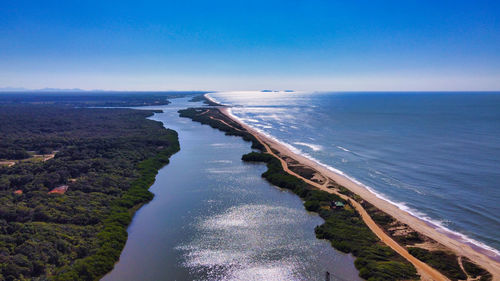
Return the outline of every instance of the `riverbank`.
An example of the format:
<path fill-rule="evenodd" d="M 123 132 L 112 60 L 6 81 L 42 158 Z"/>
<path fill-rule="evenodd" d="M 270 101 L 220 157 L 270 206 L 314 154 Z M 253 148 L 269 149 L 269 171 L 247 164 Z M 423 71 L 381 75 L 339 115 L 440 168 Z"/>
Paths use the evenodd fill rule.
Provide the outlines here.
<path fill-rule="evenodd" d="M 62 268 L 58 274 L 51 279 L 56 281 L 63 280 L 98 280 L 110 272 L 118 261 L 128 237 L 127 229 L 131 222 L 135 214 L 140 208 L 153 199 L 154 194 L 148 190 L 153 184 L 160 169 L 168 164 L 171 156 L 180 150 L 180 146 L 177 132 L 169 129 L 162 129 L 168 132 L 169 145 L 162 148 L 154 155 L 138 163 L 135 168 L 138 175 L 137 179 L 130 183 L 129 189 L 119 198 L 111 203 L 108 207 L 111 211 L 104 221 L 102 230 L 97 235 L 97 239 L 96 243 L 100 247 L 95 253 L 84 258 L 76 260 L 72 265 Z M 154 121 L 147 120 L 149 123 Z"/>
<path fill-rule="evenodd" d="M 270 147 L 273 151 L 276 151 L 280 158 L 290 158 L 304 166 L 313 169 L 321 176 L 337 184 L 346 188 L 370 203 L 382 211 L 388 214 L 400 222 L 406 224 L 416 231 L 428 237 L 447 248 L 451 250 L 459 256 L 463 256 L 468 258 L 487 270 L 493 275 L 493 280 L 500 280 L 500 264 L 489 256 L 466 244 L 460 242 L 439 231 L 431 225 L 400 209 L 396 206 L 378 197 L 360 184 L 321 165 L 303 156 L 295 153 L 285 146 L 277 141 L 247 125 L 232 114 L 229 108 L 220 108 L 220 111 L 232 120 L 240 125 L 257 138 L 261 140 Z M 327 188 L 325 184 L 323 188 Z"/>
<path fill-rule="evenodd" d="M 306 165 L 293 158 L 293 150 L 288 156 L 274 148 L 284 146 L 279 142 L 272 148 L 264 150 L 258 146 L 268 146 L 265 141 L 259 139 L 259 132 L 250 132 L 254 128 L 245 128 L 246 124 L 237 119 L 228 112 L 224 115 L 219 109 L 225 110 L 221 107 L 212 109 L 202 108 L 182 111 L 180 115 L 222 130 L 231 135 L 238 135 L 252 142 L 254 147 L 264 151 L 270 151 L 278 157 L 285 168 L 290 168 L 288 173 L 302 179 L 311 185 L 330 194 L 341 193 L 354 199 L 353 205 L 360 205 L 355 207 L 374 233 L 381 230 L 386 237 L 377 234 L 382 241 L 389 241 L 393 250 L 404 256 L 418 268 L 418 263 L 414 263 L 417 257 L 419 263 L 424 262 L 438 270 L 452 280 L 472 280 L 481 278 L 481 280 L 492 280 L 493 276 L 470 260 L 479 263 L 476 258 L 469 259 L 450 248 L 423 234 L 385 212 L 325 175 L 328 171 L 322 173 L 314 168 L 315 162 Z M 343 230 L 331 230 L 331 235 L 337 235 L 338 239 L 330 240 L 335 248 L 340 249 L 335 240 L 342 240 L 345 234 L 338 236 L 338 232 Z M 263 176 L 277 186 L 289 188 L 272 178 L 268 178 L 265 172 Z M 318 202 L 310 202 L 301 194 L 296 192 L 305 202 L 305 207 L 309 210 L 309 202 L 314 204 Z M 482 266 L 492 271 L 496 269 L 493 261 L 493 265 Z M 432 277 L 426 279 L 437 280 L 442 279 Z M 277 141 L 269 138 L 268 143 Z M 366 212 L 366 220 L 362 214 Z M 321 208 L 325 207 L 319 202 Z M 373 228 L 374 223 L 378 229 Z M 346 225 L 346 229 L 352 226 Z M 261 136 L 267 139 L 268 136 Z M 361 184 L 359 187 L 364 188 Z"/>
<path fill-rule="evenodd" d="M 104 109 L 70 108 L 66 106 L 17 103 L 4 105 L 0 111 L 0 129 L 3 139 L 2 159 L 15 152 L 22 156 L 35 156 L 25 161 L 19 161 L 12 167 L 0 166 L 0 237 L 1 253 L 0 280 L 97 280 L 113 268 L 127 239 L 127 228 L 136 209 L 153 198 L 153 194 L 147 190 L 154 181 L 157 171 L 169 162 L 169 157 L 179 150 L 178 134 L 174 131 L 164 128 L 161 123 L 147 119 L 157 111 L 141 111 L 129 109 Z"/>
<path fill-rule="evenodd" d="M 296 174 L 288 169 L 288 164 L 282 159 L 276 156 L 270 148 L 256 136 L 249 132 L 239 124 L 226 116 L 219 109 L 195 108 L 179 110 L 180 117 L 185 117 L 223 131 L 228 135 L 239 136 L 248 141 L 252 142 L 252 148 L 259 150 L 261 152 L 252 152 L 242 156 L 242 161 L 253 162 L 266 162 L 267 170 L 261 176 L 274 185 L 291 191 L 300 197 L 306 210 L 317 213 L 325 221 L 315 228 L 316 238 L 328 240 L 335 249 L 347 253 L 352 253 L 356 258 L 354 263 L 359 272 L 359 276 L 367 280 L 418 280 L 417 271 L 411 262 L 406 259 L 376 236 L 369 227 L 369 223 L 365 224 L 366 212 L 358 212 L 359 203 L 353 201 L 343 194 L 330 192 L 326 192 L 314 183 Z M 446 278 L 427 278 L 424 280 L 446 280 Z M 441 275 L 429 268 L 431 275 Z M 378 233 L 384 233 L 380 229 Z M 371 221 L 372 226 L 376 225 Z"/>
<path fill-rule="evenodd" d="M 228 137 L 219 131 L 184 118 L 179 118 L 177 111 L 200 103 L 193 104 L 186 99 L 176 99 L 168 107 L 158 107 L 164 112 L 156 114 L 152 119 L 163 122 L 164 126 L 178 132 L 182 150 L 174 155 L 170 164 L 159 172 L 154 185 L 149 190 L 155 194 L 154 199 L 138 211 L 128 229 L 128 239 L 119 261 L 111 272 L 102 279 L 108 281 L 121 280 L 162 280 L 167 276 L 172 280 L 323 280 L 327 270 L 332 274 L 332 280 L 361 280 L 354 265 L 354 257 L 334 250 L 326 240 L 317 240 L 313 229 L 323 221 L 320 217 L 305 210 L 300 199 L 296 195 L 273 186 L 260 176 L 265 170 L 265 166 L 242 162 L 240 156 L 250 151 L 250 145 L 240 138 Z"/>

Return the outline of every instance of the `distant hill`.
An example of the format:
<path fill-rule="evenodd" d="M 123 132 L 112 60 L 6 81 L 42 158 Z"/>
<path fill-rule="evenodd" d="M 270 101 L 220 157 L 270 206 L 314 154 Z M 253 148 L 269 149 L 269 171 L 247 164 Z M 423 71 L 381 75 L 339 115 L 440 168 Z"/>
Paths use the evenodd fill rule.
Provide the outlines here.
<path fill-rule="evenodd" d="M 0 92 L 86 92 L 93 91 L 91 92 L 100 91 L 105 91 L 103 90 L 85 90 L 77 88 L 68 89 L 54 88 L 31 89 L 29 89 L 21 87 L 0 87 Z"/>
<path fill-rule="evenodd" d="M 26 91 L 29 90 L 25 88 L 9 87 L 0 87 L 0 92 L 13 92 L 22 91 Z"/>

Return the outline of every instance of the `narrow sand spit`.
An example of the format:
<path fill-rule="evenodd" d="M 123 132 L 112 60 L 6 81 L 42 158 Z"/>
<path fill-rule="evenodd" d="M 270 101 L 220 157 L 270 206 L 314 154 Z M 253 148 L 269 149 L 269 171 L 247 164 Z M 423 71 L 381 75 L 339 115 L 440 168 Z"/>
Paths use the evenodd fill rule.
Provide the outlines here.
<path fill-rule="evenodd" d="M 222 113 L 235 122 L 239 124 L 258 139 L 265 147 L 267 151 L 280 159 L 281 163 L 287 172 L 304 180 L 309 184 L 327 192 L 339 195 L 353 204 L 371 230 L 385 243 L 413 264 L 417 269 L 423 280 L 449 280 L 436 270 L 409 254 L 407 250 L 396 242 L 381 229 L 371 218 L 362 206 L 354 200 L 350 200 L 346 196 L 324 186 L 304 178 L 289 169 L 287 163 L 280 157 L 273 152 L 273 150 L 282 156 L 289 157 L 302 164 L 316 170 L 324 177 L 328 178 L 345 187 L 358 195 L 381 210 L 392 216 L 399 221 L 408 225 L 416 231 L 434 240 L 452 250 L 458 255 L 467 257 L 490 272 L 493 276 L 493 280 L 500 280 L 500 263 L 492 259 L 488 256 L 475 250 L 470 246 L 447 236 L 420 219 L 400 209 L 396 206 L 380 198 L 359 184 L 342 175 L 338 174 L 315 162 L 303 156 L 297 154 L 293 152 L 285 146 L 259 132 L 237 119 L 233 117 L 228 108 L 219 108 Z"/>

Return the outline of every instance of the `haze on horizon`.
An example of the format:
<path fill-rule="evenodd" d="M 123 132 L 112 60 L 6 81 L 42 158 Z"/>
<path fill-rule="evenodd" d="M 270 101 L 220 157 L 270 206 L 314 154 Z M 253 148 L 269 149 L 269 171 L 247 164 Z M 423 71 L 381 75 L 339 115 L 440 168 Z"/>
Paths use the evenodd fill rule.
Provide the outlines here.
<path fill-rule="evenodd" d="M 244 90 L 276 89 L 353 91 L 408 90 L 500 90 L 500 1 L 383 1 L 296 1 L 135 1 L 125 0 L 120 2 L 102 1 L 3 1 L 0 15 L 0 87 L 105 89 L 110 90 Z"/>

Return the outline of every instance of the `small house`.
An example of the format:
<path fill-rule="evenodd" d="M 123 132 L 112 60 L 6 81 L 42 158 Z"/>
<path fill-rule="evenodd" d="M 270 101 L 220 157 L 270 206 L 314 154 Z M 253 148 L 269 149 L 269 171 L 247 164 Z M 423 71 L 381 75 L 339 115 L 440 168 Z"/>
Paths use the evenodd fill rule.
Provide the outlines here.
<path fill-rule="evenodd" d="M 55 188 L 48 192 L 49 194 L 53 194 L 55 193 L 60 194 L 64 194 L 68 189 L 68 185 L 62 185 L 60 186 L 59 186 Z"/>

